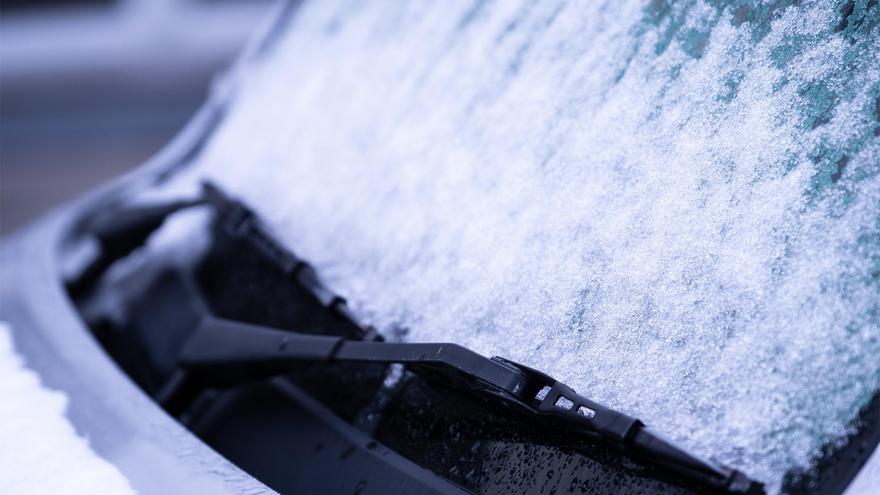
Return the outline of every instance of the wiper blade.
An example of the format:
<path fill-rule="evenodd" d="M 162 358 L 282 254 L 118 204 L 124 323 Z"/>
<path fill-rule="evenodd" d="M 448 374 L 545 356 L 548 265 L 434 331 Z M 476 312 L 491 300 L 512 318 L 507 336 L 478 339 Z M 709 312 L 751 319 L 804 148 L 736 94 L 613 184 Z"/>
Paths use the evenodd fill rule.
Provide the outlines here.
<path fill-rule="evenodd" d="M 150 205 L 131 205 L 125 206 L 111 205 L 103 206 L 101 210 L 94 213 L 80 230 L 96 243 L 98 251 L 86 266 L 80 268 L 65 281 L 70 292 L 77 293 L 90 286 L 112 264 L 142 246 L 150 235 L 160 228 L 167 218 L 179 211 L 203 204 L 202 198 L 187 200 L 180 200 Z"/>
<path fill-rule="evenodd" d="M 305 362 L 403 363 L 424 377 L 440 376 L 453 387 L 495 400 L 520 412 L 589 437 L 600 436 L 626 451 L 712 487 L 732 493 L 749 494 L 763 492 L 763 486 L 736 470 L 716 465 L 689 452 L 650 430 L 641 421 L 577 394 L 573 389 L 539 371 L 499 357 L 488 358 L 456 344 L 434 343 L 391 343 L 348 340 L 341 337 L 296 333 L 235 321 L 206 316 L 184 346 L 178 363 L 204 385 L 229 385 L 262 377 L 254 373 L 256 367 L 268 374 L 281 373 L 287 367 Z"/>
<path fill-rule="evenodd" d="M 580 395 L 566 385 L 539 371 L 500 357 L 488 358 L 456 344 L 410 343 L 385 343 L 375 329 L 361 325 L 347 307 L 345 300 L 332 292 L 323 284 L 312 266 L 275 241 L 249 207 L 230 197 L 211 183 L 204 183 L 201 198 L 147 207 L 125 207 L 116 212 L 117 216 L 101 216 L 85 231 L 102 245 L 102 256 L 70 285 L 87 286 L 108 266 L 137 247 L 173 213 L 193 206 L 206 205 L 215 211 L 217 225 L 232 237 L 245 240 L 279 270 L 309 292 L 323 306 L 351 324 L 350 340 L 343 337 L 298 333 L 205 316 L 179 355 L 179 365 L 187 372 L 174 375 L 159 394 L 159 399 L 170 411 L 186 400 L 194 386 L 187 374 L 196 377 L 199 386 L 227 386 L 281 373 L 300 362 L 404 363 L 410 370 L 428 378 L 437 378 L 457 389 L 489 399 L 526 415 L 590 438 L 601 437 L 628 452 L 718 490 L 742 494 L 763 493 L 763 485 L 750 479 L 739 471 L 718 465 L 687 451 L 649 429 L 643 422 Z"/>

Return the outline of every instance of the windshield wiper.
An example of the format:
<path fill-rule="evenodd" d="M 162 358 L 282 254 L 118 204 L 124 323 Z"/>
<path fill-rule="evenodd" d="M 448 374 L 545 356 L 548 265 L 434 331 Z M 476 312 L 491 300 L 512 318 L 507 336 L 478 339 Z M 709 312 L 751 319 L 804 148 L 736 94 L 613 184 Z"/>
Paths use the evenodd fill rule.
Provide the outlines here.
<path fill-rule="evenodd" d="M 459 345 L 444 343 L 394 343 L 348 340 L 341 337 L 295 333 L 206 315 L 184 346 L 179 359 L 180 366 L 195 377 L 202 386 L 227 386 L 264 377 L 253 372 L 256 366 L 267 374 L 276 374 L 293 365 L 305 362 L 403 363 L 412 371 L 426 378 L 438 377 L 451 387 L 497 401 L 517 411 L 545 422 L 593 438 L 600 436 L 625 451 L 715 488 L 732 493 L 762 493 L 763 487 L 738 471 L 717 465 L 685 450 L 647 428 L 641 421 L 579 395 L 568 386 L 539 371 L 500 357 L 487 358 Z"/>
<path fill-rule="evenodd" d="M 580 395 L 566 385 L 539 371 L 500 357 L 488 358 L 456 344 L 436 343 L 388 343 L 371 327 L 360 324 L 342 299 L 323 284 L 312 266 L 275 241 L 251 209 L 209 183 L 204 183 L 201 198 L 149 207 L 131 207 L 93 224 L 92 237 L 98 239 L 103 249 L 97 264 L 105 268 L 138 246 L 173 213 L 192 206 L 207 205 L 214 210 L 216 223 L 227 235 L 244 240 L 281 272 L 309 292 L 323 306 L 350 324 L 347 337 L 298 333 L 204 315 L 177 357 L 181 370 L 170 379 L 157 398 L 170 411 L 187 402 L 194 392 L 205 387 L 227 387 L 282 373 L 301 363 L 328 363 L 403 364 L 411 371 L 427 379 L 433 379 L 461 392 L 472 394 L 536 420 L 545 425 L 558 427 L 588 439 L 601 438 L 622 450 L 717 490 L 742 494 L 763 493 L 763 486 L 737 470 L 718 465 L 689 452 L 651 430 L 640 420 L 614 410 Z M 100 270 L 90 269 L 87 278 Z"/>
<path fill-rule="evenodd" d="M 94 212 L 80 229 L 85 236 L 93 241 L 98 250 L 85 266 L 77 268 L 66 282 L 68 290 L 74 293 L 87 289 L 116 261 L 128 255 L 144 244 L 150 235 L 161 227 L 167 218 L 176 212 L 204 204 L 202 197 L 190 200 L 178 200 L 160 204 L 116 207 L 117 205 L 102 206 L 101 210 Z"/>

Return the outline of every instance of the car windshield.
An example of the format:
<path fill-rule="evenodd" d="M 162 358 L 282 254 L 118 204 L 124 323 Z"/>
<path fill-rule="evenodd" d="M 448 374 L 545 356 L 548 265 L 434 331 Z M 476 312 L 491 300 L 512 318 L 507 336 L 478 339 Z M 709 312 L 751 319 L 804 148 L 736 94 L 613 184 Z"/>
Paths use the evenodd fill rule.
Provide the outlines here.
<path fill-rule="evenodd" d="M 208 178 L 250 203 L 290 247 L 315 265 L 332 288 L 346 297 L 357 314 L 392 340 L 456 342 L 487 355 L 500 355 L 543 370 L 591 398 L 637 416 L 697 452 L 739 469 L 779 490 L 785 472 L 807 468 L 825 444 L 842 437 L 880 386 L 880 67 L 880 8 L 875 1 L 735 2 L 694 1 L 352 2 L 306 2 L 266 53 L 243 66 L 228 114 L 192 167 L 168 186 L 179 191 Z"/>

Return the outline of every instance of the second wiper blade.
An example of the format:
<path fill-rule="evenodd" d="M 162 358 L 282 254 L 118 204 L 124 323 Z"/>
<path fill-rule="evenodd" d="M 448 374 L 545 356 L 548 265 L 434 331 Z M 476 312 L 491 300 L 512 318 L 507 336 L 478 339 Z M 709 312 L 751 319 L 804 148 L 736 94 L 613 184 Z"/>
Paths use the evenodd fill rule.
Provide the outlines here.
<path fill-rule="evenodd" d="M 735 470 L 716 465 L 689 452 L 650 430 L 639 420 L 583 397 L 564 384 L 536 370 L 499 357 L 488 358 L 456 344 L 434 343 L 391 343 L 348 340 L 341 337 L 298 333 L 206 316 L 184 346 L 179 358 L 179 364 L 207 385 L 230 385 L 281 372 L 298 363 L 317 362 L 403 363 L 415 372 L 429 377 L 440 375 L 456 388 L 492 398 L 523 412 L 589 437 L 601 436 L 627 451 L 719 490 L 742 494 L 763 493 L 763 486 Z"/>

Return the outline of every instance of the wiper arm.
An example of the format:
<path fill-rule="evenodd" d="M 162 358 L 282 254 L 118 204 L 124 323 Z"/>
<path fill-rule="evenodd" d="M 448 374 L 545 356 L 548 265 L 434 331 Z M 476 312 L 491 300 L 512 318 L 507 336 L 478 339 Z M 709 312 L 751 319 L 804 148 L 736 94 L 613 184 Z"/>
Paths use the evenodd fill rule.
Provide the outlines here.
<path fill-rule="evenodd" d="M 111 264 L 142 244 L 172 213 L 204 203 L 215 211 L 218 224 L 231 236 L 246 240 L 278 269 L 312 294 L 320 304 L 352 324 L 352 336 L 362 340 L 348 340 L 341 337 L 301 334 L 206 316 L 185 346 L 180 356 L 180 365 L 203 384 L 219 386 L 245 382 L 263 376 L 280 373 L 297 363 L 316 362 L 402 363 L 426 378 L 441 378 L 454 387 L 497 402 L 525 414 L 588 437 L 602 437 L 625 450 L 716 489 L 732 493 L 763 493 L 763 486 L 738 471 L 717 465 L 686 451 L 647 428 L 641 421 L 579 395 L 568 386 L 539 371 L 499 357 L 488 358 L 456 344 L 384 343 L 374 328 L 361 326 L 342 299 L 330 291 L 321 281 L 313 267 L 276 242 L 263 227 L 252 210 L 209 183 L 203 183 L 202 197 L 147 207 L 125 207 L 112 214 L 99 215 L 85 231 L 101 245 L 102 255 L 68 285 L 76 287 L 88 286 Z M 160 401 L 170 407 L 186 395 L 189 385 L 183 375 L 175 375 L 160 394 Z"/>
<path fill-rule="evenodd" d="M 178 363 L 205 384 L 225 385 L 253 380 L 255 367 L 276 375 L 292 365 L 307 362 L 404 363 L 413 371 L 428 378 L 440 376 L 452 386 L 499 402 L 526 414 L 590 437 L 600 436 L 627 451 L 714 488 L 740 494 L 763 493 L 763 486 L 738 471 L 717 465 L 690 453 L 647 428 L 641 421 L 579 395 L 569 387 L 541 372 L 500 357 L 487 358 L 457 344 L 366 342 L 339 337 L 297 333 L 206 316 L 184 346 Z"/>

